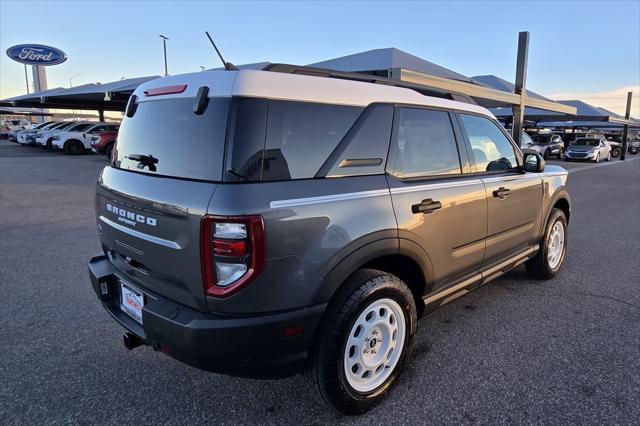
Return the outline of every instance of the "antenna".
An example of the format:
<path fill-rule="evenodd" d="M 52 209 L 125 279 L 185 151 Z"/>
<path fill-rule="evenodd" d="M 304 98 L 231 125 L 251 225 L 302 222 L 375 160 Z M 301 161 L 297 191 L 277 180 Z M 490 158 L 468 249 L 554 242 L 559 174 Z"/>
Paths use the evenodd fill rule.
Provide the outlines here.
<path fill-rule="evenodd" d="M 228 62 L 225 61 L 223 57 L 212 38 L 208 32 L 209 31 L 205 31 L 206 34 L 209 40 L 213 46 L 215 50 L 223 64 L 226 70 L 237 70 L 237 69 L 232 63 Z"/>

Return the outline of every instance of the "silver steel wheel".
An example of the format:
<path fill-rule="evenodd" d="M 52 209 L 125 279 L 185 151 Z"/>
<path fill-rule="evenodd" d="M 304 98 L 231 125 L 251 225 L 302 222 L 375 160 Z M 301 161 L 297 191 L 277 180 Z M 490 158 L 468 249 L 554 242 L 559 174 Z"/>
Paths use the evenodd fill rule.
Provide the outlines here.
<path fill-rule="evenodd" d="M 386 298 L 375 301 L 364 309 L 350 330 L 345 348 L 344 359 L 344 372 L 349 385 L 358 392 L 369 392 L 374 390 L 384 383 L 394 370 L 402 353 L 405 339 L 406 327 L 405 317 L 399 304 L 391 299 Z"/>
<path fill-rule="evenodd" d="M 561 221 L 557 221 L 554 225 L 549 236 L 548 243 L 548 247 L 547 260 L 550 268 L 553 269 L 557 268 L 562 258 L 564 250 L 565 240 L 565 230 Z"/>

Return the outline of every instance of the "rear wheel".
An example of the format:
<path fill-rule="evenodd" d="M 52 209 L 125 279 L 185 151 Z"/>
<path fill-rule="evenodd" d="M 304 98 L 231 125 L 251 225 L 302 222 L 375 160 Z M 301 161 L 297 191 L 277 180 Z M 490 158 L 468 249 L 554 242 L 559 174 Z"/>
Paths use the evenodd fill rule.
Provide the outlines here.
<path fill-rule="evenodd" d="M 613 147 L 612 150 L 612 157 L 615 158 L 619 157 L 621 153 L 621 148 L 619 147 Z"/>
<path fill-rule="evenodd" d="M 84 153 L 84 146 L 81 142 L 77 141 L 69 141 L 66 146 L 65 149 L 66 152 L 72 155 L 79 155 Z"/>
<path fill-rule="evenodd" d="M 109 159 L 111 159 L 111 157 L 113 150 L 113 143 L 111 143 L 105 148 L 104 155 Z"/>
<path fill-rule="evenodd" d="M 398 278 L 385 272 L 369 269 L 355 271 L 328 309 L 314 348 L 310 368 L 305 375 L 307 381 L 326 403 L 345 414 L 363 413 L 379 403 L 399 378 L 408 355 L 416 328 L 417 316 L 415 303 L 409 288 Z"/>
<path fill-rule="evenodd" d="M 551 212 L 540 248 L 535 257 L 525 263 L 527 271 L 532 277 L 540 279 L 549 279 L 556 275 L 562 267 L 566 255 L 567 245 L 567 229 L 568 231 L 566 216 L 562 210 L 554 208 Z"/>

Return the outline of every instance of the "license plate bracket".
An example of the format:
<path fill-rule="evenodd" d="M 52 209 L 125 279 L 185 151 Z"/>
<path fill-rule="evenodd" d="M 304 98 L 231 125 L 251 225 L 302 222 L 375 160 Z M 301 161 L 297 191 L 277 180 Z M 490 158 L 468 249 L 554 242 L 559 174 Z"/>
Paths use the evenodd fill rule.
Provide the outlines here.
<path fill-rule="evenodd" d="M 142 309 L 144 305 L 144 294 L 136 290 L 124 283 L 120 281 L 120 307 L 123 312 L 140 324 L 142 324 Z"/>

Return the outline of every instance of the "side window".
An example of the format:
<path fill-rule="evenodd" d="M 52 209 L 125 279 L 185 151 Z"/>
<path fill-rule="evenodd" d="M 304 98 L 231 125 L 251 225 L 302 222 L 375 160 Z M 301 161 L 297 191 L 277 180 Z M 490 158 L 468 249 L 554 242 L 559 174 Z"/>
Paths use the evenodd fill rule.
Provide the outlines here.
<path fill-rule="evenodd" d="M 507 170 L 517 167 L 517 162 L 514 148 L 507 138 L 497 125 L 489 119 L 474 115 L 460 114 L 461 119 L 469 140 L 472 150 L 472 155 L 475 160 L 475 167 L 477 172 Z"/>
<path fill-rule="evenodd" d="M 399 108 L 397 111 L 398 119 L 397 133 L 393 142 L 397 149 L 397 154 L 393 174 L 398 177 L 403 178 L 457 174 L 461 173 L 460 161 L 454 134 L 448 112 L 411 108 Z"/>
<path fill-rule="evenodd" d="M 105 130 L 106 126 L 104 125 L 99 125 L 101 126 L 97 126 L 92 129 L 91 129 L 90 133 L 95 134 L 96 134 Z"/>
<path fill-rule="evenodd" d="M 267 131 L 263 162 L 262 181 L 313 178 L 318 171 L 354 123 L 364 109 L 359 107 L 273 100 L 269 102 L 267 124 Z"/>
<path fill-rule="evenodd" d="M 333 154 L 330 161 L 332 166 L 326 175 L 330 177 L 337 177 L 378 174 L 384 174 L 392 126 L 394 105 L 371 105 L 360 117 Z M 344 143 L 346 147 L 342 148 Z"/>
<path fill-rule="evenodd" d="M 256 182 L 261 180 L 267 118 L 268 100 L 241 97 L 233 98 L 230 111 L 230 125 L 227 137 L 229 141 L 226 164 L 225 180 L 230 181 Z"/>

